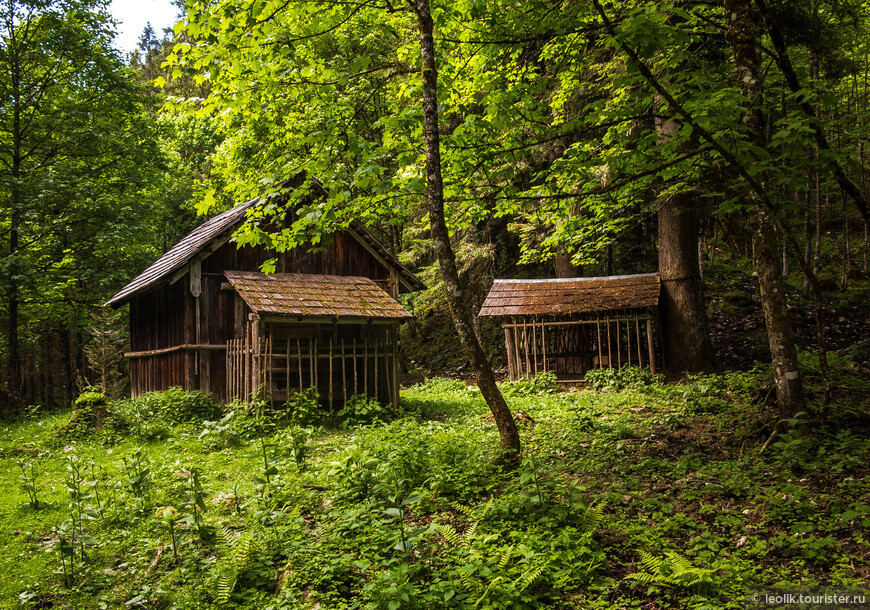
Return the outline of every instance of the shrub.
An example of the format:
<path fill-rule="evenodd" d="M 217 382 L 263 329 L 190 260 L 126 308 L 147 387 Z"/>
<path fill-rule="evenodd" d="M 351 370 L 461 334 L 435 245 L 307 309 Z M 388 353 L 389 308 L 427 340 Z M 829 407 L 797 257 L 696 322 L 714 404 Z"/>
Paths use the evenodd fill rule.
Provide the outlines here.
<path fill-rule="evenodd" d="M 175 386 L 165 391 L 151 393 L 143 397 L 151 413 L 158 419 L 167 423 L 173 424 L 197 420 L 201 421 L 218 419 L 221 415 L 222 411 L 221 405 L 211 394 L 200 391 L 185 391 Z"/>
<path fill-rule="evenodd" d="M 341 418 L 343 425 L 348 426 L 371 424 L 377 421 L 384 421 L 387 417 L 387 413 L 384 407 L 374 398 L 363 394 L 359 394 L 351 397 L 343 408 L 337 414 Z"/>
<path fill-rule="evenodd" d="M 523 379 L 505 384 L 502 387 L 503 394 L 507 397 L 515 397 L 536 396 L 556 393 L 562 390 L 555 374 L 552 372 L 541 372 L 528 379 Z"/>
<path fill-rule="evenodd" d="M 287 400 L 284 405 L 286 411 L 290 413 L 290 419 L 291 423 L 297 426 L 313 426 L 321 424 L 328 415 L 319 403 L 319 397 L 315 389 L 309 387 L 302 391 L 291 391 Z"/>
<path fill-rule="evenodd" d="M 619 391 L 626 388 L 641 389 L 662 385 L 664 379 L 662 375 L 653 375 L 649 369 L 632 366 L 627 366 L 620 368 L 606 368 L 589 370 L 584 377 L 594 391 Z"/>

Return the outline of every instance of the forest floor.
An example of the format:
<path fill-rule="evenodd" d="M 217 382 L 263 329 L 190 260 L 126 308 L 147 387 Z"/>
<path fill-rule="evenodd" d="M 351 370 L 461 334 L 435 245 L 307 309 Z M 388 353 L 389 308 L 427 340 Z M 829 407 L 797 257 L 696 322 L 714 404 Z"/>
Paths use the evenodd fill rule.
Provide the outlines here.
<path fill-rule="evenodd" d="M 203 411 L 197 401 L 181 403 L 179 395 L 113 404 L 117 418 L 99 434 L 80 429 L 64 439 L 55 438 L 70 413 L 37 414 L 0 428 L 0 537 L 4 550 L 0 574 L 0 607 L 65 608 L 358 608 L 726 608 L 775 607 L 751 604 L 752 595 L 816 591 L 870 594 L 870 425 L 870 383 L 858 364 L 834 354 L 838 397 L 807 438 L 788 425 L 763 449 L 777 421 L 769 406 L 770 372 L 764 365 L 725 375 L 691 377 L 682 384 L 664 384 L 638 369 L 599 373 L 584 392 L 562 392 L 547 376 L 503 386 L 513 410 L 522 410 L 523 459 L 515 471 L 496 466 L 498 435 L 478 391 L 457 381 L 435 379 L 402 391 L 402 414 L 359 403 L 345 415 L 345 425 L 289 425 L 284 414 L 234 413 L 215 422 L 171 423 Z M 311 424 L 320 414 L 300 407 L 298 424 Z M 373 416 L 393 421 L 371 424 Z"/>

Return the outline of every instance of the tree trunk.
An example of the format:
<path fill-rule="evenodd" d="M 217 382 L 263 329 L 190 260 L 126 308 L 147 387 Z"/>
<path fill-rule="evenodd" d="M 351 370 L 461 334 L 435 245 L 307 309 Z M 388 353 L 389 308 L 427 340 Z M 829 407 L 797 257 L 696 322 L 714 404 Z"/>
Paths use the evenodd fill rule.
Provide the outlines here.
<path fill-rule="evenodd" d="M 557 253 L 554 259 L 554 266 L 555 276 L 558 278 L 564 278 L 583 277 L 583 270 L 582 266 L 575 266 L 572 262 L 570 255 L 563 253 Z"/>
<path fill-rule="evenodd" d="M 660 307 L 664 361 L 671 372 L 689 371 L 693 372 L 714 370 L 718 365 L 709 335 L 698 256 L 698 212 L 690 192 L 664 197 L 660 204 L 658 214 L 659 258 L 659 272 L 662 283 Z"/>
<path fill-rule="evenodd" d="M 500 435 L 500 446 L 507 459 L 518 456 L 521 448 L 519 435 L 514 419 L 496 383 L 492 369 L 474 331 L 473 314 L 468 296 L 462 289 L 445 219 L 438 119 L 437 82 L 433 26 L 428 0 L 409 0 L 417 18 L 420 37 L 424 132 L 427 179 L 426 195 L 430 219 L 430 229 L 434 247 L 445 286 L 448 304 L 457 334 L 478 378 L 478 386 L 484 399 L 491 410 Z"/>
<path fill-rule="evenodd" d="M 73 374 L 71 342 L 70 332 L 68 328 L 62 327 L 60 331 L 61 366 L 62 372 L 61 384 L 62 386 L 62 407 L 67 408 L 72 405 L 73 395 Z"/>
<path fill-rule="evenodd" d="M 756 202 L 758 211 L 756 217 L 757 226 L 756 261 L 762 303 L 775 378 L 779 412 L 785 417 L 793 417 L 806 408 L 802 383 L 798 373 L 798 364 L 785 295 L 779 246 L 774 222 L 760 202 Z M 762 149 L 767 148 L 767 140 L 760 102 L 762 90 L 762 69 L 757 21 L 752 11 L 752 0 L 725 0 L 726 13 L 731 16 L 727 37 L 733 52 L 737 70 L 738 81 L 747 99 L 748 106 L 743 118 L 743 122 L 754 145 Z"/>

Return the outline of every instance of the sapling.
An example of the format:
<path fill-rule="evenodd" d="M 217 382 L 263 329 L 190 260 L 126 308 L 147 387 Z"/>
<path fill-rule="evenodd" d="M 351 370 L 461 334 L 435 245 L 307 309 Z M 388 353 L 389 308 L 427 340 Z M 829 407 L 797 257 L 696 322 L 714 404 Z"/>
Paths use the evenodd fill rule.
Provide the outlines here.
<path fill-rule="evenodd" d="M 177 529 L 177 523 L 182 519 L 182 514 L 174 506 L 164 506 L 158 508 L 155 512 L 155 516 L 161 523 L 167 531 L 170 537 L 170 544 L 173 554 L 174 564 L 178 562 L 179 533 Z"/>
<path fill-rule="evenodd" d="M 22 482 L 22 487 L 28 495 L 30 508 L 34 510 L 39 510 L 43 505 L 38 498 L 39 489 L 37 486 L 37 478 L 34 461 L 33 460 L 23 461 L 20 460 L 15 462 L 23 473 L 18 477 Z"/>
<path fill-rule="evenodd" d="M 191 512 L 187 515 L 186 520 L 190 526 L 196 530 L 201 539 L 205 539 L 210 537 L 213 529 L 205 525 L 203 515 L 206 511 L 206 507 L 204 501 L 205 496 L 200 479 L 199 469 L 193 468 L 189 470 L 183 468 L 178 472 L 187 479 L 188 487 L 185 491 L 187 501 L 186 506 Z"/>

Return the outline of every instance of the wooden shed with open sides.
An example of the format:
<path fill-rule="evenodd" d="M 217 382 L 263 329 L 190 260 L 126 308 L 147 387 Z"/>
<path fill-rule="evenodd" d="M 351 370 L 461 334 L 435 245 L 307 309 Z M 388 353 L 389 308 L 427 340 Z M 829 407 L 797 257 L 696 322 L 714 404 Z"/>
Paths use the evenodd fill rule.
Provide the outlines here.
<path fill-rule="evenodd" d="M 337 409 L 353 395 L 366 394 L 385 404 L 397 404 L 399 387 L 398 344 L 399 324 L 412 316 L 396 301 L 400 293 L 425 289 L 423 283 L 393 256 L 367 228 L 355 220 L 345 231 L 331 235 L 318 252 L 302 246 L 280 253 L 261 247 L 238 247 L 230 238 L 245 220 L 246 212 L 259 202 L 256 198 L 215 217 L 195 229 L 107 302 L 115 308 L 130 303 L 130 368 L 132 396 L 174 387 L 207 391 L 222 400 L 248 401 L 258 393 L 280 404 L 294 391 L 315 387 L 323 404 Z M 258 270 L 265 261 L 277 258 L 276 273 L 267 275 Z"/>
<path fill-rule="evenodd" d="M 657 326 L 660 283 L 658 274 L 639 274 L 622 276 L 520 280 L 496 279 L 478 315 L 503 319 L 509 374 L 512 381 L 546 371 L 554 372 L 558 379 L 566 381 L 580 380 L 589 369 L 631 365 L 649 367 L 654 374 L 656 366 L 656 353 L 653 327 Z"/>

